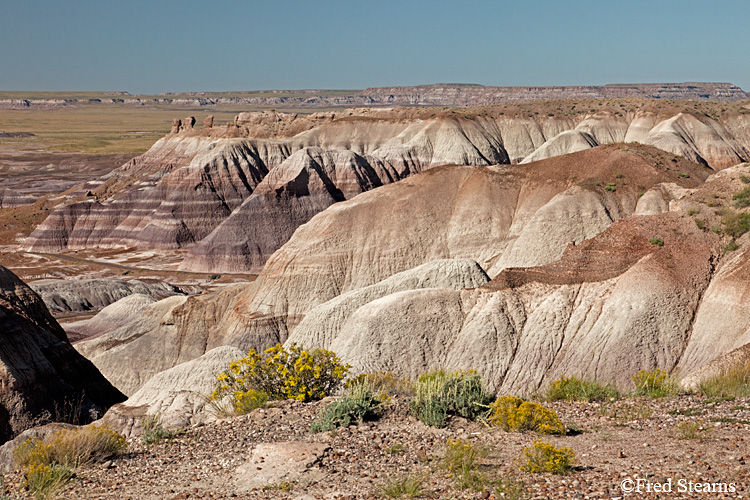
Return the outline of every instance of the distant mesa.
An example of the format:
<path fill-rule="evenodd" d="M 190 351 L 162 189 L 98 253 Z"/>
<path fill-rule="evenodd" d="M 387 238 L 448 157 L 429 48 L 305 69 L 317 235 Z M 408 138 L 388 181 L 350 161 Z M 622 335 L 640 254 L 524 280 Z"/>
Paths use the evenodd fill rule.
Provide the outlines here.
<path fill-rule="evenodd" d="M 32 137 L 36 136 L 32 133 L 26 132 L 6 132 L 0 131 L 0 138 L 17 138 Z"/>
<path fill-rule="evenodd" d="M 273 90 L 258 92 L 205 92 L 163 93 L 156 96 L 132 96 L 126 92 L 112 92 L 103 94 L 111 97 L 107 99 L 39 99 L 25 98 L 0 100 L 0 109 L 48 108 L 84 104 L 119 104 L 132 105 L 169 104 L 177 106 L 198 107 L 223 105 L 268 106 L 283 108 L 316 108 L 376 106 L 481 106 L 544 100 L 573 99 L 615 99 L 632 98 L 729 102 L 736 102 L 750 99 L 750 95 L 739 87 L 730 83 L 696 82 L 680 83 L 614 84 L 599 86 L 586 85 L 574 86 L 524 86 L 504 87 L 473 84 L 437 84 L 402 87 L 376 87 L 358 91 L 345 92 L 314 89 L 298 90 Z"/>

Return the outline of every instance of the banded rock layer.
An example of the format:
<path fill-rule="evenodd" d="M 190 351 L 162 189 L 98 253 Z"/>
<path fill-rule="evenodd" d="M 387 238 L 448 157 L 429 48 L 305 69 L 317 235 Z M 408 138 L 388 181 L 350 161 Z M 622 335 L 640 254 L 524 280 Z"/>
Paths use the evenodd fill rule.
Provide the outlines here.
<path fill-rule="evenodd" d="M 750 118 L 743 114 L 727 115 L 718 120 L 689 113 L 644 110 L 624 113 L 612 110 L 547 117 L 507 116 L 496 110 L 460 114 L 449 110 L 364 110 L 302 116 L 271 113 L 242 113 L 232 126 L 181 130 L 158 141 L 150 151 L 99 180 L 85 184 L 78 192 L 89 190 L 94 196 L 58 208 L 20 246 L 29 251 L 54 251 L 90 248 L 192 249 L 182 269 L 216 272 L 258 271 L 268 257 L 290 237 L 294 229 L 331 204 L 439 165 L 458 164 L 483 166 L 536 160 L 613 142 L 642 142 L 719 170 L 750 158 Z"/>

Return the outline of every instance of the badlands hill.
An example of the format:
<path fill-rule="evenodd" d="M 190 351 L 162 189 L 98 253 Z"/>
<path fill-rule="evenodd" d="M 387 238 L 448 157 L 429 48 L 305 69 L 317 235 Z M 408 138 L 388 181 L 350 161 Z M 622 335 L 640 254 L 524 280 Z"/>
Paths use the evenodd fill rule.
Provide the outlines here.
<path fill-rule="evenodd" d="M 599 103 L 603 109 L 567 100 L 544 104 L 550 112 L 529 111 L 538 108 L 481 108 L 461 110 L 423 108 L 384 110 L 363 109 L 308 115 L 294 115 L 271 112 L 239 114 L 233 124 L 216 128 L 209 119 L 202 130 L 195 127 L 195 119 L 175 120 L 172 133 L 157 142 L 148 152 L 107 175 L 68 191 L 67 202 L 52 212 L 22 244 L 24 251 L 52 251 L 90 249 L 152 249 L 162 251 L 189 250 L 181 269 L 210 272 L 259 271 L 271 254 L 289 239 L 296 228 L 327 207 L 377 187 L 441 165 L 465 165 L 482 166 L 530 162 L 611 143 L 634 142 L 651 145 L 716 170 L 735 165 L 750 158 L 750 114 L 740 107 L 710 116 L 698 111 L 697 104 L 677 103 L 656 107 L 652 104 L 621 102 Z"/>
<path fill-rule="evenodd" d="M 706 166 L 646 146 L 616 144 L 523 165 L 436 167 L 329 207 L 298 228 L 290 240 L 274 253 L 255 282 L 195 297 L 167 299 L 145 306 L 138 319 L 76 346 L 125 394 L 133 394 L 158 372 L 195 359 L 218 346 L 262 349 L 283 341 L 336 350 L 358 370 L 382 369 L 413 376 L 433 367 L 477 368 L 493 388 L 529 393 L 559 374 L 587 376 L 628 386 L 632 372 L 642 368 L 681 369 L 685 374 L 749 341 L 737 319 L 711 311 L 707 305 L 729 300 L 739 282 L 725 274 L 734 259 L 744 262 L 745 238 L 738 239 L 739 250 L 722 255 L 721 248 L 731 238 L 722 234 L 722 220 L 710 206 L 730 206 L 733 193 L 742 191 L 748 169 L 742 165 L 715 174 Z M 710 321 L 721 323 L 733 335 L 710 345 Z M 643 348 L 629 354 L 634 344 Z"/>
<path fill-rule="evenodd" d="M 85 423 L 101 416 L 107 408 L 123 400 L 123 395 L 108 382 L 89 361 L 82 357 L 69 343 L 64 331 L 52 317 L 39 296 L 7 269 L 0 265 L 0 385 L 0 443 L 31 427 L 53 420 L 65 419 Z"/>

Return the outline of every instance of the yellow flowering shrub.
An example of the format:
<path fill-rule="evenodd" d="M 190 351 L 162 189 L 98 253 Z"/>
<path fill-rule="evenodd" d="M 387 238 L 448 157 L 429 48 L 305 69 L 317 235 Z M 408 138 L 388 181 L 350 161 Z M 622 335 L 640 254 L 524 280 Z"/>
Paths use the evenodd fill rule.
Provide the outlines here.
<path fill-rule="evenodd" d="M 490 424 L 509 432 L 526 432 L 531 431 L 543 434 L 565 434 L 565 428 L 556 412 L 539 404 L 523 400 L 523 399 L 508 395 L 498 398 L 495 402 L 491 403 L 488 418 Z"/>
<path fill-rule="evenodd" d="M 520 464 L 521 470 L 532 473 L 548 472 L 554 474 L 565 474 L 572 469 L 575 459 L 575 455 L 572 449 L 565 447 L 557 447 L 549 443 L 538 440 L 523 449 Z"/>
<path fill-rule="evenodd" d="M 305 351 L 293 344 L 287 349 L 280 344 L 265 351 L 262 356 L 253 349 L 249 351 L 248 356 L 230 363 L 229 368 L 218 375 L 216 388 L 209 398 L 215 401 L 220 400 L 228 396 L 232 398 L 235 410 L 241 412 L 252 408 L 261 401 L 265 403 L 264 398 L 279 399 L 295 399 L 303 402 L 321 399 L 333 393 L 339 386 L 347 374 L 350 366 L 342 363 L 336 354 L 328 350 L 320 349 Z"/>

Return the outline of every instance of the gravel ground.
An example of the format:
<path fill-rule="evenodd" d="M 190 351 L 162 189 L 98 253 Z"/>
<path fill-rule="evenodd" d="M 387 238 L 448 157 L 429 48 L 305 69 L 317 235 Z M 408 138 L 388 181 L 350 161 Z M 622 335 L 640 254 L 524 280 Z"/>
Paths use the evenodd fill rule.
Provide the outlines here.
<path fill-rule="evenodd" d="M 394 398 L 383 417 L 377 421 L 328 433 L 310 434 L 310 424 L 327 402 L 305 404 L 289 401 L 244 416 L 221 420 L 189 429 L 171 441 L 164 441 L 148 447 L 137 440 L 132 441 L 125 455 L 113 461 L 79 470 L 63 498 L 134 500 L 169 499 L 259 499 L 263 498 L 320 499 L 360 499 L 379 498 L 383 485 L 402 475 L 421 475 L 424 479 L 424 497 L 437 499 L 514 498 L 498 494 L 490 484 L 484 491 L 456 489 L 455 481 L 440 465 L 448 439 L 465 439 L 487 448 L 490 454 L 481 461 L 480 470 L 489 481 L 523 481 L 525 499 L 662 498 L 747 498 L 750 491 L 750 433 L 750 400 L 712 401 L 694 395 L 660 399 L 627 399 L 602 403 L 551 403 L 571 432 L 563 437 L 544 437 L 545 441 L 575 450 L 577 467 L 567 476 L 519 472 L 517 461 L 522 449 L 540 437 L 532 434 L 507 433 L 478 423 L 454 418 L 446 429 L 429 428 L 409 415 L 407 403 Z M 256 443 L 307 441 L 327 443 L 329 448 L 298 481 L 270 484 L 266 488 L 242 493 L 235 486 L 236 468 L 246 462 Z M 735 493 L 699 492 L 681 493 L 679 480 L 707 483 L 734 483 Z M 22 477 L 16 473 L 3 476 L 10 494 L 21 498 Z M 648 485 L 672 480 L 672 493 L 647 492 Z M 620 484 L 635 485 L 639 478 L 644 481 L 641 492 L 625 493 Z M 699 423 L 693 428 L 679 427 L 682 422 Z"/>

